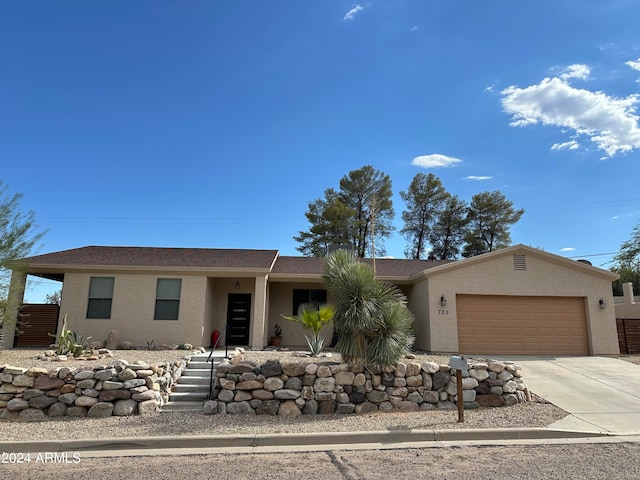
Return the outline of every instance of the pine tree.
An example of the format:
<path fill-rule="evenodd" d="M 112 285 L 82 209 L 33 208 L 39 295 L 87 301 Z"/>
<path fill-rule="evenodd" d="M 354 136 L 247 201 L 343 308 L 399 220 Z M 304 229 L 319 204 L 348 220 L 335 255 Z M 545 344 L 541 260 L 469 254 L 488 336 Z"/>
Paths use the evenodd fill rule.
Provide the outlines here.
<path fill-rule="evenodd" d="M 405 251 L 406 257 L 416 259 L 427 257 L 429 241 L 434 226 L 443 210 L 445 202 L 450 195 L 444 188 L 439 178 L 431 173 L 427 175 L 419 172 L 413 179 L 407 191 L 400 192 L 400 196 L 407 203 L 407 209 L 401 214 L 404 225 L 401 232 L 409 243 Z"/>
<path fill-rule="evenodd" d="M 463 253 L 463 257 L 469 257 L 506 247 L 511 244 L 510 231 L 511 226 L 518 222 L 524 213 L 524 209 L 513 209 L 513 202 L 508 200 L 499 190 L 491 192 L 482 192 L 473 196 L 468 212 L 469 230 L 465 239 L 466 243 Z"/>
<path fill-rule="evenodd" d="M 390 177 L 368 165 L 358 170 L 354 170 L 340 180 L 340 189 L 337 191 L 331 188 L 325 190 L 325 198 L 312 201 L 305 215 L 310 224 L 309 230 L 300 232 L 293 239 L 302 244 L 296 249 L 306 256 L 326 256 L 330 244 L 349 245 L 359 258 L 372 253 L 370 233 L 375 216 L 376 255 L 384 254 L 384 238 L 389 237 L 393 229 L 392 222 L 394 214 L 391 198 L 392 194 Z M 375 212 L 370 208 L 375 204 Z"/>

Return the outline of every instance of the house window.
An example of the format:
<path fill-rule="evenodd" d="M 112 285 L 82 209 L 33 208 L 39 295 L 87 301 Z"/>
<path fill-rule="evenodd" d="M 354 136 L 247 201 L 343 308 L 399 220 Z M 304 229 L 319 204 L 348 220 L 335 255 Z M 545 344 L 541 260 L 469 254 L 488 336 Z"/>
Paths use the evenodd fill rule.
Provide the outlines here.
<path fill-rule="evenodd" d="M 179 307 L 181 290 L 181 279 L 171 279 L 161 278 L 157 280 L 157 287 L 154 320 L 178 320 Z"/>
<path fill-rule="evenodd" d="M 90 279 L 88 305 L 87 310 L 87 318 L 92 319 L 110 319 L 114 285 L 114 277 L 91 277 Z"/>
<path fill-rule="evenodd" d="M 327 303 L 327 291 L 319 289 L 293 289 L 293 315 L 297 315 L 300 305 L 307 303 L 314 303 L 319 305 Z"/>

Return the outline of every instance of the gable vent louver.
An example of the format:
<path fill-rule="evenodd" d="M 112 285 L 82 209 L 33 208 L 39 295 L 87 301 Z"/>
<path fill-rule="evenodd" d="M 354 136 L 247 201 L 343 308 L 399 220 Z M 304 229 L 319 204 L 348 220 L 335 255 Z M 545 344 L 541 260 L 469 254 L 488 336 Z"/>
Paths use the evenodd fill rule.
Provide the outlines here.
<path fill-rule="evenodd" d="M 515 254 L 514 256 L 513 254 L 514 264 L 514 270 L 525 271 L 527 270 L 526 259 L 525 255 L 523 254 Z"/>

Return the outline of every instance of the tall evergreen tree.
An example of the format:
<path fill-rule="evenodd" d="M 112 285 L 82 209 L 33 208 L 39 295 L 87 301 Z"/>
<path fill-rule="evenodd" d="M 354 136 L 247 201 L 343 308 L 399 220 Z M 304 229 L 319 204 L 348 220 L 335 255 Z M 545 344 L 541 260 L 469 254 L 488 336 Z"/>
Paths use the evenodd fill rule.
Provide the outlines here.
<path fill-rule="evenodd" d="M 375 220 L 376 255 L 384 254 L 384 239 L 391 235 L 393 215 L 391 180 L 389 176 L 368 165 L 352 171 L 341 179 L 339 192 L 331 188 L 325 191 L 325 198 L 311 202 L 305 215 L 311 226 L 308 231 L 302 231 L 293 239 L 302 244 L 296 249 L 307 256 L 326 256 L 328 246 L 334 244 L 349 245 L 359 258 L 372 253 L 371 239 L 372 224 Z"/>
<path fill-rule="evenodd" d="M 431 173 L 427 175 L 418 172 L 414 177 L 407 191 L 401 191 L 400 196 L 406 202 L 407 208 L 402 214 L 404 226 L 400 232 L 409 242 L 404 254 L 409 258 L 418 259 L 426 257 L 429 238 L 432 232 L 433 227 L 442 211 L 446 200 L 451 196 L 444 188 L 439 178 Z"/>
<path fill-rule="evenodd" d="M 510 231 L 511 226 L 518 222 L 524 213 L 524 209 L 513 209 L 513 202 L 509 200 L 499 191 L 482 192 L 473 196 L 468 212 L 469 229 L 465 240 L 466 244 L 462 256 L 469 257 L 506 247 L 511 244 Z"/>
<path fill-rule="evenodd" d="M 343 203 L 335 189 L 330 188 L 325 191 L 325 199 L 316 199 L 308 204 L 308 211 L 304 214 L 311 225 L 308 231 L 301 232 L 293 239 L 302 244 L 296 249 L 306 256 L 325 256 L 330 245 L 347 245 L 351 243 L 351 226 L 354 213 L 348 206 Z"/>
<path fill-rule="evenodd" d="M 467 203 L 456 195 L 446 199 L 443 209 L 433 225 L 429 235 L 429 242 L 432 247 L 431 254 L 441 260 L 454 260 L 459 256 L 466 237 L 468 220 L 467 215 L 468 207 Z"/>
<path fill-rule="evenodd" d="M 372 205 L 375 204 L 375 230 L 376 236 L 379 240 L 376 254 L 384 254 L 384 249 L 382 239 L 389 237 L 393 229 L 392 224 L 394 213 L 392 202 L 392 185 L 390 177 L 382 172 L 374 169 L 370 164 L 359 169 L 351 171 L 340 180 L 340 198 L 354 213 L 351 235 L 351 242 L 357 256 L 363 258 L 369 253 L 373 255 L 370 245 L 370 235 L 373 219 Z"/>

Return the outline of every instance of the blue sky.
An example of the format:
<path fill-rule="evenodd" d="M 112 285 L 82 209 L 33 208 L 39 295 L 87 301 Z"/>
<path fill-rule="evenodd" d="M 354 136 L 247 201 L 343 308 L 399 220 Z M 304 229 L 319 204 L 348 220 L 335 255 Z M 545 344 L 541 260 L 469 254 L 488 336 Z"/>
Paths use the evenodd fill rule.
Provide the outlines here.
<path fill-rule="evenodd" d="M 350 171 L 368 164 L 392 177 L 397 230 L 404 205 L 399 196 L 418 172 L 437 174 L 448 191 L 469 201 L 476 192 L 499 190 L 527 213 L 512 230 L 512 240 L 557 254 L 588 259 L 604 268 L 640 219 L 640 195 L 638 191 L 640 76 L 640 3 L 630 0 L 545 0 L 532 2 L 460 0 L 280 1 L 46 1 L 0 2 L 0 179 L 14 192 L 23 192 L 22 209 L 35 211 L 39 227 L 48 230 L 38 254 L 90 245 L 115 245 L 279 249 L 283 255 L 296 255 L 294 236 L 309 227 L 304 216 L 308 203 Z M 385 243 L 388 255 L 403 259 L 406 241 L 397 233 Z M 58 284 L 34 284 L 27 294 L 28 301 L 39 301 Z"/>

